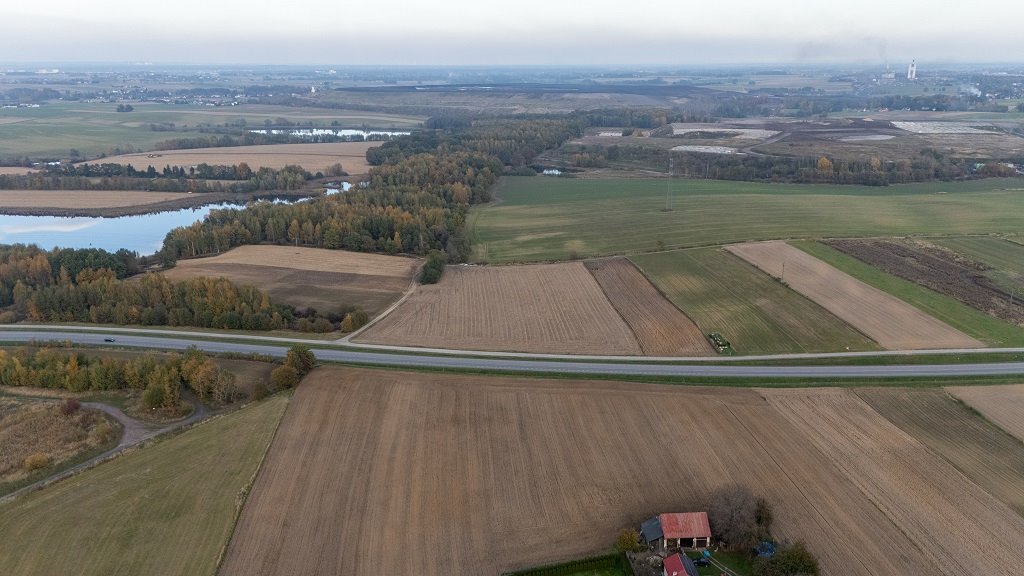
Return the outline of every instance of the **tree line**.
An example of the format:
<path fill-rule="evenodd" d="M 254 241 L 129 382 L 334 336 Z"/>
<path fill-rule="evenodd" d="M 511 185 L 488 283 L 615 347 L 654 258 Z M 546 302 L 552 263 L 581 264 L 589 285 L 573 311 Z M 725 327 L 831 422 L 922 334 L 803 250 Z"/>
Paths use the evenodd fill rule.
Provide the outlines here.
<path fill-rule="evenodd" d="M 181 390 L 183 386 L 194 392 L 201 400 L 214 404 L 230 403 L 239 397 L 234 375 L 221 369 L 215 362 L 197 349 L 191 348 L 183 355 L 174 354 L 162 356 L 146 355 L 127 360 L 86 355 L 82 353 L 47 347 L 40 348 L 24 347 L 11 352 L 0 350 L 0 384 L 15 387 L 28 386 L 67 390 L 74 392 L 120 390 L 133 390 L 142 392 L 143 404 L 148 408 L 172 409 L 179 407 Z"/>
<path fill-rule="evenodd" d="M 273 303 L 265 293 L 251 286 L 239 286 L 224 278 L 195 278 L 175 282 L 160 274 L 147 273 L 134 279 L 128 277 L 139 274 L 148 261 L 127 250 L 110 253 L 100 249 L 75 249 L 57 248 L 45 251 L 33 245 L 0 245 L 0 322 L 35 321 L 107 323 L 130 325 L 163 325 L 255 330 L 292 329 L 311 332 L 350 331 L 360 328 L 368 321 L 367 313 L 354 307 L 343 307 L 341 312 L 321 315 L 314 309 L 298 309 Z"/>
<path fill-rule="evenodd" d="M 27 190 L 137 190 L 175 192 L 231 192 L 240 193 L 262 191 L 297 190 L 303 188 L 307 181 L 315 177 L 324 177 L 321 173 L 315 175 L 296 165 L 289 165 L 279 169 L 263 167 L 253 171 L 245 162 L 234 165 L 212 165 L 204 163 L 187 169 L 167 165 L 159 172 L 152 164 L 145 170 L 138 170 L 130 164 L 125 165 L 113 163 L 53 166 L 44 171 L 23 175 L 0 175 L 0 189 Z M 343 175 L 340 164 L 330 175 Z M 237 181 L 226 185 L 220 181 Z"/>

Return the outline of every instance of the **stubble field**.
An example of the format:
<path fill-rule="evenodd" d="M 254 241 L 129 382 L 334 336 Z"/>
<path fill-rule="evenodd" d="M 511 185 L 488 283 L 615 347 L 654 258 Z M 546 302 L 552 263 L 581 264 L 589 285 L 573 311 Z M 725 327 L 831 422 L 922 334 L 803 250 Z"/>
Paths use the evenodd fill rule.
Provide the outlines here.
<path fill-rule="evenodd" d="M 727 250 L 753 264 L 772 276 L 782 278 L 787 285 L 820 305 L 886 348 L 893 349 L 976 348 L 983 344 L 891 295 L 868 285 L 819 260 L 808 254 L 783 242 L 776 241 L 728 246 Z"/>
<path fill-rule="evenodd" d="M 372 316 L 385 309 L 408 288 L 421 262 L 419 259 L 335 250 L 269 245 L 248 245 L 238 247 L 217 256 L 179 261 L 175 267 L 163 273 L 173 280 L 203 276 L 226 277 L 237 283 L 250 284 L 264 291 L 276 302 L 301 307 L 312 307 L 321 312 L 336 312 L 344 305 L 358 306 Z"/>
<path fill-rule="evenodd" d="M 438 284 L 422 286 L 393 312 L 358 337 L 357 341 L 375 344 L 544 353 L 641 355 L 642 351 L 632 332 L 607 299 L 598 284 L 581 262 L 570 263 L 506 267 L 450 266 Z"/>
<path fill-rule="evenodd" d="M 922 575 L 965 573 L 1013 574 L 1023 561 L 1024 518 L 958 471 L 944 456 L 965 453 L 992 435 L 986 433 L 948 439 L 957 450 L 938 453 L 889 421 L 848 389 L 769 390 L 680 387 L 592 381 L 525 379 L 393 372 L 351 368 L 319 368 L 299 387 L 239 522 L 221 573 L 254 575 L 373 574 L 401 572 L 413 557 L 421 574 L 490 575 L 607 550 L 619 530 L 663 510 L 704 509 L 714 488 L 731 481 L 746 484 L 774 504 L 777 538 L 805 540 L 822 562 L 823 574 Z M 928 411 L 935 403 L 910 397 L 871 396 L 874 402 L 911 402 L 900 414 Z M 963 409 L 945 431 L 960 423 L 972 431 L 984 429 L 984 420 Z M 1024 457 L 1024 447 L 1005 445 L 1015 459 Z M 978 475 L 1000 467 L 984 461 Z"/>
<path fill-rule="evenodd" d="M 366 150 L 380 145 L 380 142 L 338 142 L 324 143 L 282 144 L 173 150 L 166 150 L 149 153 L 138 153 L 113 156 L 97 161 L 104 163 L 131 164 L 135 169 L 144 170 L 151 165 L 158 171 L 169 165 L 187 168 L 203 163 L 214 165 L 236 165 L 245 161 L 254 171 L 262 167 L 280 169 L 287 165 L 298 165 L 311 172 L 325 171 L 328 167 L 339 162 L 349 174 L 364 174 L 370 169 L 365 157 Z"/>
<path fill-rule="evenodd" d="M 197 196 L 184 193 L 166 192 L 75 190 L 0 190 L 0 208 L 48 208 L 89 209 L 112 208 L 131 206 L 136 206 L 188 199 Z"/>
<path fill-rule="evenodd" d="M 631 262 L 624 257 L 586 262 L 586 266 L 597 281 L 613 306 L 633 332 L 644 354 L 651 356 L 706 356 L 716 354 L 708 340 L 695 323 L 665 298 Z"/>

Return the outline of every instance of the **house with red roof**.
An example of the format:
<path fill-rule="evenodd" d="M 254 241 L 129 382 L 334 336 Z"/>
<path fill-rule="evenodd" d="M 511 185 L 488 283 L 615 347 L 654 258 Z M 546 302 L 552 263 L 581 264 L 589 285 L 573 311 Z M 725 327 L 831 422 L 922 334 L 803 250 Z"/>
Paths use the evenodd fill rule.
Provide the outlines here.
<path fill-rule="evenodd" d="M 695 564 L 687 557 L 679 553 L 677 553 L 665 558 L 663 566 L 663 576 L 699 576 Z"/>
<path fill-rule="evenodd" d="M 705 548 L 711 546 L 712 536 L 706 512 L 690 512 L 688 513 L 663 513 L 643 523 L 641 527 L 641 535 L 648 544 L 661 549 L 694 548 Z"/>

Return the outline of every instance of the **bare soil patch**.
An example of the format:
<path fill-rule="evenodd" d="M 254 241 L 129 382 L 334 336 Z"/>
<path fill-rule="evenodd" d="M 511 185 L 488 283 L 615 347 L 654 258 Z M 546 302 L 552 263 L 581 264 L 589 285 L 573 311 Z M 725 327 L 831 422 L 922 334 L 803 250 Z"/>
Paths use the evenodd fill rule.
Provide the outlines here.
<path fill-rule="evenodd" d="M 984 264 L 944 248 L 921 242 L 905 240 L 864 239 L 860 240 L 832 240 L 825 243 L 836 249 L 889 273 L 953 298 L 971 307 L 1017 325 L 1024 326 L 1024 303 L 1019 296 L 1011 297 L 1010 293 L 995 283 L 986 273 L 990 268 Z"/>
<path fill-rule="evenodd" d="M 1015 574 L 1024 563 L 1024 518 L 966 477 L 954 467 L 916 439 L 888 421 L 847 389 L 763 390 L 769 402 L 800 434 L 808 438 L 862 491 L 867 502 L 884 512 L 933 564 L 949 574 Z"/>
<path fill-rule="evenodd" d="M 781 538 L 806 540 L 828 574 L 942 574 L 838 468 L 754 390 L 675 387 L 595 381 L 495 378 L 321 367 L 304 380 L 290 405 L 235 531 L 221 573 L 227 575 L 398 574 L 414 559 L 419 575 L 484 576 L 606 551 L 619 530 L 663 510 L 703 509 L 714 489 L 737 480 L 768 497 L 776 510 L 776 531 Z M 941 545 L 959 554 L 958 544 L 949 539 Z"/>
<path fill-rule="evenodd" d="M 23 167 L 14 167 L 0 166 L 0 175 L 25 175 L 33 171 L 33 168 Z"/>
<path fill-rule="evenodd" d="M 300 307 L 311 307 L 321 312 L 337 312 L 344 306 L 357 306 L 371 315 L 377 314 L 397 299 L 409 286 L 421 261 L 411 258 L 312 248 L 264 245 L 239 246 L 218 256 L 178 261 L 176 267 L 163 273 L 173 280 L 203 276 L 226 277 L 237 283 L 254 285 L 267 293 L 274 301 Z"/>
<path fill-rule="evenodd" d="M 449 266 L 439 284 L 422 286 L 397 309 L 357 338 L 362 343 L 520 352 L 641 355 L 642 351 L 633 333 L 608 300 L 595 279 L 580 262 L 571 263 L 498 267 Z"/>
<path fill-rule="evenodd" d="M 187 168 L 203 163 L 214 165 L 234 165 L 244 162 L 254 170 L 263 167 L 280 169 L 287 165 L 299 165 L 311 172 L 323 171 L 333 164 L 340 163 L 349 174 L 365 174 L 369 168 L 365 155 L 367 149 L 379 146 L 382 142 L 338 142 L 334 143 L 308 143 L 206 148 L 178 150 L 170 150 L 120 155 L 101 159 L 92 163 L 115 163 L 125 165 L 130 164 L 137 169 L 144 170 L 151 165 L 158 170 L 169 165 Z"/>
<path fill-rule="evenodd" d="M 990 420 L 1019 439 L 1024 441 L 1024 384 L 1017 385 L 993 386 L 949 387 L 948 391 Z"/>
<path fill-rule="evenodd" d="M 665 298 L 629 260 L 624 257 L 590 261 L 585 264 L 599 284 L 611 303 L 634 333 L 644 354 L 654 356 L 710 356 L 716 354 L 707 339 L 695 323 Z"/>
<path fill-rule="evenodd" d="M 891 295 L 875 288 L 784 242 L 775 241 L 728 246 L 728 250 L 776 278 L 782 278 L 785 284 L 817 303 L 888 349 L 978 348 L 983 344 Z"/>

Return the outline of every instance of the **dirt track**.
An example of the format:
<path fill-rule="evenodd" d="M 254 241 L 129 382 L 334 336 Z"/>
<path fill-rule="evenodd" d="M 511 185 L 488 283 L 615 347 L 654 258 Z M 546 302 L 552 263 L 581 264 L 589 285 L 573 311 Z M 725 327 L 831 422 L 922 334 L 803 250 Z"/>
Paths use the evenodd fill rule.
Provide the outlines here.
<path fill-rule="evenodd" d="M 632 330 L 645 354 L 651 356 L 713 356 L 715 352 L 707 339 L 695 323 L 665 298 L 637 268 L 626 257 L 588 261 L 585 265 L 598 282 L 611 303 Z"/>
<path fill-rule="evenodd" d="M 788 286 L 814 301 L 886 348 L 896 350 L 947 348 L 981 348 L 983 344 L 899 299 L 854 278 L 818 259 L 783 242 L 773 241 L 728 246 L 728 250 L 776 278 L 781 278 Z"/>
<path fill-rule="evenodd" d="M 220 574 L 301 576 L 325 574 L 367 575 L 404 573 L 413 561 L 418 575 L 495 576 L 507 570 L 558 561 L 607 550 L 619 530 L 660 511 L 703 509 L 712 490 L 726 482 L 743 481 L 775 505 L 777 537 L 805 540 L 821 560 L 825 574 L 933 575 L 943 573 L 857 486 L 861 482 L 816 446 L 818 433 L 845 436 L 847 423 L 808 433 L 785 418 L 755 390 L 664 386 L 595 381 L 493 378 L 322 367 L 306 378 L 295 395 L 240 520 Z M 1012 521 L 985 508 L 981 513 L 1007 532 L 996 539 L 1005 549 L 985 548 L 996 561 L 1020 553 L 1004 541 L 1016 534 Z M 940 504 L 962 518 L 968 509 L 955 497 Z M 921 512 L 933 535 L 951 528 Z M 954 554 L 970 554 L 949 538 L 938 545 Z M 979 489 L 953 482 L 974 499 Z M 914 440 L 899 436 L 916 454 L 920 451 Z M 877 414 L 872 424 L 886 424 Z"/>
<path fill-rule="evenodd" d="M 642 351 L 632 332 L 605 296 L 597 282 L 580 262 L 571 263 L 499 267 L 449 266 L 439 284 L 422 286 L 397 309 L 356 339 L 360 342 L 377 344 L 543 353 L 641 355 Z"/>

